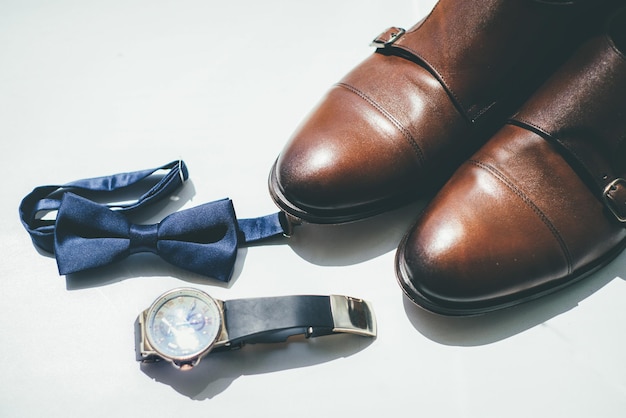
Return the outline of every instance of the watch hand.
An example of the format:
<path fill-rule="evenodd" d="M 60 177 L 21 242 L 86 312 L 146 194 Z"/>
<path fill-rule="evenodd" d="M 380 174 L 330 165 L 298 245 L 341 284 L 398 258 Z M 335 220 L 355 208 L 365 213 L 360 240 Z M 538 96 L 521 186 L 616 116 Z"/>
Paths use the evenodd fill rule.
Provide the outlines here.
<path fill-rule="evenodd" d="M 171 324 L 169 320 L 167 318 L 163 317 L 161 320 L 168 328 L 168 332 L 171 332 L 175 334 L 178 334 L 176 329 L 173 324 Z"/>
<path fill-rule="evenodd" d="M 194 300 L 192 305 L 188 311 L 186 317 L 187 322 L 190 323 L 191 323 L 190 317 L 191 318 L 197 314 L 195 312 L 197 307 L 197 302 L 198 301 Z"/>

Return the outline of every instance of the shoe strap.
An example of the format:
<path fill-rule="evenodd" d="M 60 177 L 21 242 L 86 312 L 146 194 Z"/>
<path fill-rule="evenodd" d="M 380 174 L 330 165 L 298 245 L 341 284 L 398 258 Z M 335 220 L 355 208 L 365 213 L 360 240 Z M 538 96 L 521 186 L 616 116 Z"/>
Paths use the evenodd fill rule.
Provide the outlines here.
<path fill-rule="evenodd" d="M 518 107 L 527 97 L 573 50 L 582 38 L 596 27 L 603 1 L 597 1 L 598 5 L 591 6 L 570 1 L 492 0 L 487 6 L 483 0 L 444 1 L 438 2 L 429 15 L 407 30 L 397 27 L 391 27 L 376 37 L 372 43 L 379 54 L 397 56 L 408 60 L 426 69 L 439 81 L 460 113 L 470 122 L 490 121 L 493 114 L 498 116 L 499 124 Z"/>
<path fill-rule="evenodd" d="M 533 96 L 509 122 L 531 130 L 553 143 L 566 160 L 605 205 L 610 213 L 626 228 L 626 58 L 607 35 L 591 39 L 539 90 Z"/>

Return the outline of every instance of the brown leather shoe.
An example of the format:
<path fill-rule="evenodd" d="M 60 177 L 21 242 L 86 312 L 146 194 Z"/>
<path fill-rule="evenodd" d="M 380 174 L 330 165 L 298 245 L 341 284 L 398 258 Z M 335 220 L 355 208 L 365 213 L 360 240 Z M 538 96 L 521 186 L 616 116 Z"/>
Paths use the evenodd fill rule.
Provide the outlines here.
<path fill-rule="evenodd" d="M 611 19 L 606 34 L 594 38 L 580 48 L 567 63 L 536 92 L 514 117 L 485 145 L 461 166 L 426 209 L 402 242 L 396 256 L 396 271 L 401 286 L 410 299 L 428 310 L 447 315 L 471 315 L 508 307 L 555 291 L 604 266 L 622 251 L 626 241 L 626 8 Z"/>
<path fill-rule="evenodd" d="M 280 208 L 295 217 L 313 223 L 338 223 L 356 220 L 397 207 L 401 204 L 419 198 L 441 186 L 453 171 L 495 132 L 531 93 L 598 25 L 609 14 L 603 9 L 616 0 L 440 0 L 428 17 L 407 31 L 393 27 L 376 39 L 377 51 L 336 84 L 292 136 L 271 170 L 269 182 L 270 193 Z"/>

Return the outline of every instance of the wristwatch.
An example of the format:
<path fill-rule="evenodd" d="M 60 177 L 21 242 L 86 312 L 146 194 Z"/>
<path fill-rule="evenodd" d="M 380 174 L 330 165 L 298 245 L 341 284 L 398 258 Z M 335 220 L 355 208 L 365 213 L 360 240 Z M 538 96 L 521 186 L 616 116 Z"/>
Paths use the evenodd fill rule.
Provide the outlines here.
<path fill-rule="evenodd" d="M 150 307 L 140 314 L 135 322 L 136 360 L 143 362 L 168 361 L 181 370 L 188 370 L 197 365 L 202 358 L 211 352 L 237 349 L 246 344 L 283 342 L 292 335 L 304 334 L 307 338 L 339 333 L 347 333 L 370 337 L 376 337 L 376 320 L 370 303 L 360 299 L 337 295 L 322 296 L 318 295 L 303 295 L 241 299 L 223 301 L 213 298 L 203 291 L 192 288 L 178 288 L 169 291 L 157 298 Z"/>

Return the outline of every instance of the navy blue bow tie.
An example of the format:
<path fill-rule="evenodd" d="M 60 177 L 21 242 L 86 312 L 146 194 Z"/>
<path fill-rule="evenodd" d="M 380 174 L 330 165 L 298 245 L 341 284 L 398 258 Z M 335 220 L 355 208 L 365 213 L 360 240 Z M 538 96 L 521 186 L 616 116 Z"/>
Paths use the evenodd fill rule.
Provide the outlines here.
<path fill-rule="evenodd" d="M 238 248 L 240 241 L 245 243 L 245 234 L 239 227 L 231 200 L 224 199 L 171 214 L 157 224 L 147 225 L 138 225 L 130 223 L 125 215 L 115 212 L 104 206 L 70 193 L 64 196 L 57 216 L 54 250 L 60 274 L 69 274 L 109 264 L 127 257 L 133 253 L 150 252 L 157 254 L 167 262 L 187 270 L 223 281 L 227 281 L 231 278 Z"/>
<path fill-rule="evenodd" d="M 92 179 L 81 180 L 62 186 L 44 186 L 37 188 L 23 200 L 20 209 L 21 220 L 37 245 L 55 254 L 60 274 L 69 274 L 109 264 L 139 252 L 151 252 L 157 254 L 167 262 L 187 270 L 223 281 L 230 281 L 239 246 L 286 233 L 287 222 L 281 212 L 258 218 L 237 220 L 231 199 L 223 199 L 171 214 L 157 224 L 147 225 L 132 224 L 127 217 L 128 213 L 162 197 L 187 178 L 187 172 L 184 164 L 174 162 L 156 169 Z M 172 170 L 158 184 L 140 198 L 138 202 L 126 207 L 117 206 L 115 210 L 72 193 L 74 190 L 107 192 L 134 184 L 159 169 L 165 168 Z M 34 214 L 43 209 L 58 209 L 56 220 L 41 223 Z"/>

